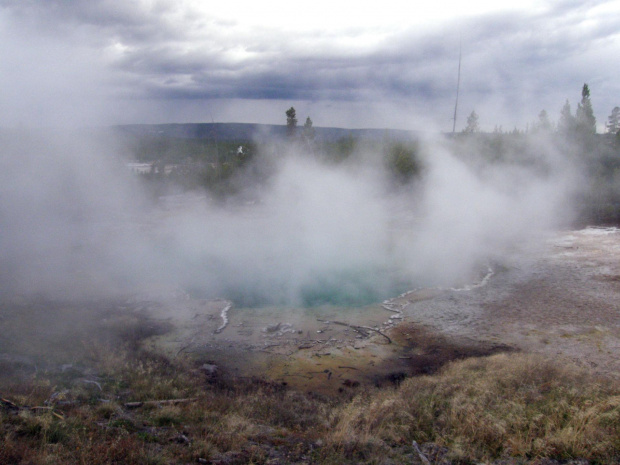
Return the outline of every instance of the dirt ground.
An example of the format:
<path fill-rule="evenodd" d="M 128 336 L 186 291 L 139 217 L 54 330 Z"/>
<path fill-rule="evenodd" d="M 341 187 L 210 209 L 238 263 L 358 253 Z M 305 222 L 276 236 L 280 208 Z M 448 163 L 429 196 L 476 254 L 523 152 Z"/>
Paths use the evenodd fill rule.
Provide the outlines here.
<path fill-rule="evenodd" d="M 511 265 L 497 267 L 487 285 L 465 291 L 444 291 L 432 299 L 421 302 L 402 302 L 406 320 L 424 325 L 446 335 L 464 337 L 475 341 L 498 342 L 520 350 L 540 353 L 556 358 L 565 358 L 599 373 L 615 377 L 620 376 L 620 231 L 615 228 L 587 228 L 582 230 L 559 233 L 549 238 L 542 249 L 521 256 Z"/>

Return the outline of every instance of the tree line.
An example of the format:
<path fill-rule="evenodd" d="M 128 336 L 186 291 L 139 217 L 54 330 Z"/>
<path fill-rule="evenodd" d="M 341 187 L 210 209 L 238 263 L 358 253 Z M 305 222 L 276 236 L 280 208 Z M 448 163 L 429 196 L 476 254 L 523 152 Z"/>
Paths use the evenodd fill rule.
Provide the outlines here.
<path fill-rule="evenodd" d="M 162 155 L 153 162 L 175 161 L 175 168 L 167 175 L 162 175 L 163 170 L 143 175 L 158 195 L 171 189 L 188 189 L 205 188 L 214 200 L 227 202 L 236 199 L 248 200 L 257 186 L 267 183 L 283 159 L 293 153 L 316 158 L 320 163 L 353 165 L 367 162 L 366 154 L 375 154 L 375 163 L 382 164 L 394 188 L 407 187 L 421 179 L 425 173 L 426 162 L 432 155 L 420 140 L 405 140 L 391 137 L 388 130 L 381 140 L 355 138 L 351 134 L 334 141 L 319 140 L 316 135 L 312 119 L 307 115 L 304 125 L 299 128 L 296 108 L 291 107 L 284 112 L 285 119 L 284 138 L 261 144 L 245 141 L 223 142 L 207 139 L 196 141 L 148 141 L 148 151 Z M 592 106 L 589 86 L 585 83 L 581 90 L 581 98 L 574 114 L 568 99 L 562 108 L 557 124 L 552 123 L 547 112 L 543 109 L 535 122 L 528 125 L 525 130 L 505 132 L 499 126 L 492 132 L 481 132 L 477 112 L 472 111 L 463 130 L 456 135 L 446 134 L 446 140 L 449 150 L 472 166 L 480 167 L 490 164 L 520 165 L 540 174 L 551 168 L 545 161 L 544 151 L 552 149 L 579 165 L 587 184 L 578 197 L 566 200 L 575 203 L 581 222 L 620 223 L 620 107 L 614 107 L 606 123 L 605 134 L 596 134 L 596 120 Z M 152 149 L 159 144 L 159 152 Z"/>
<path fill-rule="evenodd" d="M 546 110 L 541 110 L 536 121 L 527 125 L 524 132 L 539 131 L 543 131 L 550 132 L 555 131 L 564 134 L 576 134 L 580 136 L 592 134 L 596 134 L 596 120 L 593 109 L 589 85 L 584 82 L 581 92 L 581 99 L 574 114 L 573 115 L 570 102 L 567 98 L 560 112 L 559 120 L 556 125 L 552 123 Z M 605 127 L 605 132 L 609 134 L 617 135 L 620 130 L 620 107 L 615 106 L 608 117 Z M 467 118 L 466 125 L 462 131 L 465 134 L 472 134 L 481 132 L 479 121 L 479 116 L 474 109 Z M 504 132 L 501 126 L 495 126 L 493 133 L 499 133 Z M 520 132 L 516 127 L 512 132 L 516 133 Z"/>

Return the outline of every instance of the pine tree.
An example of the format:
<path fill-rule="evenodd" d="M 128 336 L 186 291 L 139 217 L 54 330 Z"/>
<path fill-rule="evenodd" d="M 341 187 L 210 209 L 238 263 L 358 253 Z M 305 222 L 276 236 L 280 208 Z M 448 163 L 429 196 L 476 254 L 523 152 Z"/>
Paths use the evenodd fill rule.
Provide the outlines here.
<path fill-rule="evenodd" d="M 606 124 L 606 129 L 608 133 L 615 134 L 619 134 L 620 128 L 620 107 L 616 106 L 613 109 L 610 115 Z"/>
<path fill-rule="evenodd" d="M 293 106 L 290 109 L 286 111 L 287 123 L 286 122 L 287 130 L 287 135 L 290 137 L 294 137 L 296 132 L 297 124 L 296 112 Z"/>
<path fill-rule="evenodd" d="M 309 116 L 307 118 L 304 125 L 303 132 L 304 137 L 307 142 L 311 142 L 314 141 L 315 137 L 315 131 L 313 127 L 313 123 Z"/>
<path fill-rule="evenodd" d="M 536 124 L 537 129 L 547 132 L 552 130 L 552 125 L 549 119 L 548 114 L 544 108 L 539 114 L 538 116 L 539 120 L 537 126 Z"/>
<path fill-rule="evenodd" d="M 569 101 L 567 99 L 560 113 L 560 118 L 558 122 L 558 131 L 564 134 L 570 134 L 575 128 L 576 123 L 575 118 L 571 113 L 571 107 Z"/>
<path fill-rule="evenodd" d="M 593 110 L 590 98 L 590 91 L 588 85 L 584 83 L 582 90 L 582 98 L 578 106 L 576 113 L 576 121 L 579 129 L 587 133 L 596 134 L 596 119 L 594 116 Z"/>
<path fill-rule="evenodd" d="M 470 134 L 474 133 L 479 132 L 479 118 L 475 111 L 472 111 L 470 115 L 468 116 L 467 121 L 467 125 L 463 131 L 463 133 L 467 133 Z"/>

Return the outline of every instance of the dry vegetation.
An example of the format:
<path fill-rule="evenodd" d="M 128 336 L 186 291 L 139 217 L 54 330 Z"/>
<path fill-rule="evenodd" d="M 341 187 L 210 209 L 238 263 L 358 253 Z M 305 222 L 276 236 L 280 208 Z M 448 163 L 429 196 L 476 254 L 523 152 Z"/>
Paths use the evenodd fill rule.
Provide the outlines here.
<path fill-rule="evenodd" d="M 434 374 L 408 378 L 395 387 L 359 386 L 331 398 L 294 390 L 266 380 L 229 377 L 220 366 L 216 373 L 200 368 L 205 360 L 173 359 L 141 349 L 140 339 L 152 333 L 141 329 L 144 322 L 137 318 L 130 323 L 124 318 L 92 338 L 76 331 L 72 337 L 64 335 L 65 344 L 73 347 L 71 364 L 58 365 L 59 361 L 38 366 L 16 356 L 5 356 L 0 363 L 0 464 L 175 464 L 198 463 L 229 464 L 256 463 L 375 463 L 380 464 L 423 463 L 412 441 L 420 443 L 420 450 L 431 463 L 563 463 L 578 459 L 598 464 L 617 463 L 620 458 L 620 388 L 567 365 L 558 366 L 533 355 L 510 353 L 453 361 Z M 180 403 L 148 402 L 181 399 Z"/>

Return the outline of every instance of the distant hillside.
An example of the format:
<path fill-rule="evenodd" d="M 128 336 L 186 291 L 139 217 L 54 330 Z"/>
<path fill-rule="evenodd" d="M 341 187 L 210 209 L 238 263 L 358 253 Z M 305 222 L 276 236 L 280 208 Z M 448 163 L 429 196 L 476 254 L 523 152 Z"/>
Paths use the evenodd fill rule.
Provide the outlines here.
<path fill-rule="evenodd" d="M 183 124 L 158 124 L 154 125 L 140 124 L 114 126 L 115 129 L 123 133 L 139 136 L 155 136 L 186 139 L 216 139 L 221 141 L 260 140 L 279 138 L 285 138 L 287 128 L 283 125 L 275 125 L 240 123 L 185 123 Z M 391 139 L 404 140 L 410 140 L 416 138 L 419 133 L 412 131 L 385 129 L 352 129 L 321 127 L 314 127 L 316 138 L 321 141 L 332 142 L 350 136 L 359 139 L 379 140 L 388 135 Z M 303 127 L 299 127 L 300 132 Z"/>

